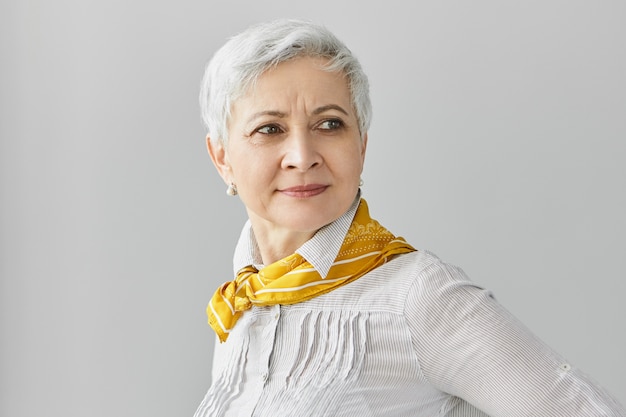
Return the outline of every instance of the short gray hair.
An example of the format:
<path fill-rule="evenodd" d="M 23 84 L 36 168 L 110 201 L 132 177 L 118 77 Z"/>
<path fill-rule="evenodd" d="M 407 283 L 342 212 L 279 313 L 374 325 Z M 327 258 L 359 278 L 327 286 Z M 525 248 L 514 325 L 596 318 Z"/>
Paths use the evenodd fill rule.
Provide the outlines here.
<path fill-rule="evenodd" d="M 228 125 L 232 104 L 239 98 L 246 93 L 264 71 L 281 63 L 297 57 L 306 56 L 327 58 L 330 62 L 323 68 L 328 71 L 342 71 L 348 79 L 352 101 L 362 138 L 369 129 L 372 111 L 369 93 L 369 82 L 359 62 L 346 45 L 325 27 L 307 21 L 291 19 L 282 19 L 254 25 L 229 39 L 227 43 L 218 50 L 207 65 L 201 85 L 200 104 L 202 117 L 211 139 L 224 143 L 228 142 Z"/>

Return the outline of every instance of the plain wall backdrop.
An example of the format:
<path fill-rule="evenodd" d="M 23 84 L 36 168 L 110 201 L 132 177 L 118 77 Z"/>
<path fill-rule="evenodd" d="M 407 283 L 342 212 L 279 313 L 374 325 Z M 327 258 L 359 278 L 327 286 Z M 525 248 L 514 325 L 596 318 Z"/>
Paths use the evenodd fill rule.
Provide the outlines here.
<path fill-rule="evenodd" d="M 462 267 L 474 281 L 492 289 L 499 300 L 543 339 L 614 394 L 622 403 L 626 403 L 626 300 L 626 167 L 626 3 L 619 1 L 540 0 L 522 1 L 382 1 L 252 2 L 236 1 L 4 0 L 0 5 L 0 416 L 15 417 L 191 416 L 209 386 L 213 338 L 203 310 L 216 286 L 231 278 L 231 255 L 246 214 L 239 200 L 228 196 L 206 153 L 197 102 L 198 89 L 205 63 L 227 38 L 253 23 L 279 17 L 299 17 L 325 24 L 349 45 L 369 73 L 374 109 L 363 188 L 373 216 L 417 247 L 433 251 L 446 261 Z"/>

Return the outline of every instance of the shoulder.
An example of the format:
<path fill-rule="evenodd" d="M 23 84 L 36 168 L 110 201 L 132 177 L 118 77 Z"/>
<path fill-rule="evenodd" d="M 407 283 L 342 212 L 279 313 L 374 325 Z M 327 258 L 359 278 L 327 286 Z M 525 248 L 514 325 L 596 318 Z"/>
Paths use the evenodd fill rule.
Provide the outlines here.
<path fill-rule="evenodd" d="M 397 291 L 396 303 L 400 313 L 411 323 L 423 323 L 437 320 L 451 311 L 460 312 L 467 311 L 469 307 L 495 301 L 492 293 L 476 283 L 467 275 L 461 267 L 444 261 L 438 255 L 426 250 L 419 250 L 412 253 L 400 256 L 392 261 L 389 266 L 392 270 L 388 275 L 388 281 L 385 285 L 391 286 L 391 291 Z M 380 268 L 379 274 L 384 274 L 385 270 Z"/>
<path fill-rule="evenodd" d="M 421 251 L 421 257 L 414 260 L 413 265 L 414 275 L 408 284 L 405 308 L 409 311 L 427 311 L 431 309 L 442 311 L 453 305 L 461 303 L 472 303 L 483 300 L 495 298 L 491 292 L 474 282 L 459 266 L 445 262 L 436 255 L 428 251 Z"/>
<path fill-rule="evenodd" d="M 320 297 L 307 301 L 302 307 L 342 308 L 363 311 L 385 311 L 403 316 L 408 305 L 417 303 L 421 305 L 432 302 L 437 298 L 436 293 L 454 283 L 465 283 L 469 281 L 461 269 L 445 263 L 437 256 L 431 252 L 423 250 L 408 253 L 396 256 L 391 260 L 369 272 L 361 278 Z"/>
<path fill-rule="evenodd" d="M 441 260 L 438 256 L 428 251 L 420 251 L 421 256 L 413 260 L 414 277 L 411 281 L 409 291 L 418 292 L 425 296 L 438 293 L 447 292 L 463 289 L 483 289 L 471 280 L 461 267 Z"/>
<path fill-rule="evenodd" d="M 477 287 L 460 267 L 446 262 L 435 254 L 427 250 L 418 250 L 411 253 L 397 257 L 391 262 L 380 268 L 374 274 L 386 275 L 388 280 L 407 293 L 417 293 L 421 296 L 447 291 L 457 287 L 462 287 L 466 286 Z"/>

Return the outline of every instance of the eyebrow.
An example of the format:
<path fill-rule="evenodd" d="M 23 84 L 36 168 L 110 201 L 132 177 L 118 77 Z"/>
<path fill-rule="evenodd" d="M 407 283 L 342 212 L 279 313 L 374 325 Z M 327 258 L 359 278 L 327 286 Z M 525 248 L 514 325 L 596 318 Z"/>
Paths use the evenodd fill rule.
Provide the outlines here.
<path fill-rule="evenodd" d="M 248 120 L 250 122 L 254 120 L 263 116 L 272 116 L 280 118 L 282 118 L 286 117 L 286 113 L 284 113 L 279 111 L 271 110 L 267 110 L 269 111 L 264 111 L 258 112 L 252 115 Z"/>
<path fill-rule="evenodd" d="M 318 115 L 325 112 L 329 110 L 336 110 L 346 115 L 347 116 L 349 115 L 348 112 L 341 107 L 337 105 L 333 104 L 329 104 L 329 105 L 322 106 L 314 110 L 313 113 L 314 115 Z"/>
<path fill-rule="evenodd" d="M 287 114 L 283 112 L 275 110 L 269 110 L 258 112 L 252 115 L 249 119 L 249 121 L 252 121 L 263 116 L 272 116 L 280 118 L 283 118 L 287 116 Z M 321 114 L 329 110 L 336 110 L 348 116 L 349 116 L 348 112 L 338 105 L 334 104 L 330 104 L 319 107 L 314 110 L 312 114 L 317 115 Z"/>

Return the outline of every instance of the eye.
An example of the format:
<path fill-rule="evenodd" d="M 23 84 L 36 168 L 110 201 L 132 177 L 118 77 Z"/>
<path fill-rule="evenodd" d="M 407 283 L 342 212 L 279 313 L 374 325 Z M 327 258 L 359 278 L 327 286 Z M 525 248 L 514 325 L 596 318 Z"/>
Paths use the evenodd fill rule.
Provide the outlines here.
<path fill-rule="evenodd" d="M 279 126 L 272 124 L 268 124 L 270 125 L 266 125 L 262 126 L 254 131 L 254 133 L 259 133 L 265 135 L 272 135 L 277 134 L 282 132 L 282 131 Z"/>
<path fill-rule="evenodd" d="M 318 126 L 318 128 L 322 130 L 326 130 L 330 131 L 340 129 L 344 126 L 344 124 L 341 120 L 337 119 L 329 119 L 321 122 Z"/>

